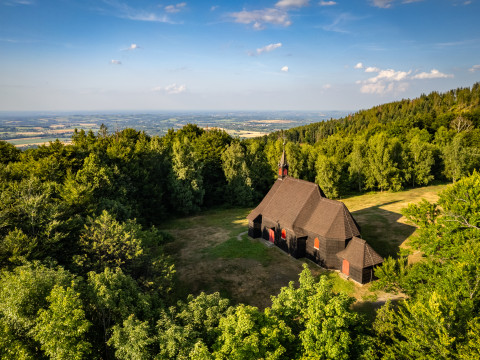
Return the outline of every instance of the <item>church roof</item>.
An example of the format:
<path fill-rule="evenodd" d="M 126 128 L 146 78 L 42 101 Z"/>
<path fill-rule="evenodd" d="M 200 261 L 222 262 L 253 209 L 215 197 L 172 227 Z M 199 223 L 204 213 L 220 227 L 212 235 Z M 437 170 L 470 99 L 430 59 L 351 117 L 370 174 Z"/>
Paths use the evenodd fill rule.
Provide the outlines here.
<path fill-rule="evenodd" d="M 346 248 L 338 253 L 336 254 L 339 258 L 347 260 L 350 264 L 358 268 L 363 268 L 379 264 L 383 262 L 383 258 L 364 240 L 357 237 L 354 237 L 348 244 Z"/>
<path fill-rule="evenodd" d="M 296 179 L 288 176 L 282 179 L 278 179 L 262 201 L 247 217 L 251 222 L 259 215 L 281 224 L 282 227 L 292 230 L 299 236 L 306 235 L 306 233 L 313 233 L 329 239 L 346 239 L 361 235 L 358 226 L 350 213 L 344 204 L 338 201 L 327 199 L 318 185 L 307 181 Z"/>

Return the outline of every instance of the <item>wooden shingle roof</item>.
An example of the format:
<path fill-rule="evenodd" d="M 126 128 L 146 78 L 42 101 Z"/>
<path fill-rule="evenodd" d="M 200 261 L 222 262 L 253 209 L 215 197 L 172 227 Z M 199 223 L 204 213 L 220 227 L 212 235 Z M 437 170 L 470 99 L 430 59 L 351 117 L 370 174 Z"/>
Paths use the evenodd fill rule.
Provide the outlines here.
<path fill-rule="evenodd" d="M 347 239 L 361 235 L 358 226 L 350 213 L 344 204 L 338 201 L 327 199 L 317 184 L 306 181 L 297 179 L 288 176 L 277 180 L 269 192 L 262 201 L 247 217 L 248 220 L 252 221 L 259 215 L 279 223 L 284 227 L 294 231 L 299 236 L 309 233 L 317 234 L 328 239 Z"/>
<path fill-rule="evenodd" d="M 383 262 L 383 258 L 364 240 L 357 237 L 353 237 L 344 250 L 340 251 L 337 255 L 340 259 L 345 259 L 352 265 L 358 268 L 363 268 L 379 264 Z"/>

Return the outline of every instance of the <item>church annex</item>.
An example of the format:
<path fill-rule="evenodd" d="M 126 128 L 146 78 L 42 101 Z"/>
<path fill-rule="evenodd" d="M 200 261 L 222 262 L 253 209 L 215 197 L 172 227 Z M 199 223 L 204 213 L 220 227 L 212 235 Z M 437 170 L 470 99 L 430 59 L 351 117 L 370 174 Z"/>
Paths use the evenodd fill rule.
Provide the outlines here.
<path fill-rule="evenodd" d="M 261 237 L 271 242 L 296 258 L 306 257 L 326 268 L 339 270 L 359 283 L 365 283 L 373 280 L 373 268 L 383 262 L 383 258 L 374 251 L 365 241 L 361 239 L 360 228 L 346 206 L 341 202 L 326 198 L 323 192 L 317 184 L 293 178 L 288 175 L 288 166 L 284 150 L 279 165 L 278 178 L 270 190 L 261 202 L 247 217 L 249 224 L 249 236 L 255 238 Z"/>

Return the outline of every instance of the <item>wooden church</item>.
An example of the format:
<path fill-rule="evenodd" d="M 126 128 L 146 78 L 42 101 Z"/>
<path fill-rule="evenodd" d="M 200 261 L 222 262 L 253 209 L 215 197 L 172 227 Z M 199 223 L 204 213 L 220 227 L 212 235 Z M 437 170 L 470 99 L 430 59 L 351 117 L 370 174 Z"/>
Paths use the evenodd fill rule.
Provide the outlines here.
<path fill-rule="evenodd" d="M 356 281 L 363 284 L 373 280 L 374 276 L 373 271 L 374 267 L 383 262 L 383 258 L 375 252 L 371 246 L 360 238 L 360 228 L 346 206 L 341 202 L 326 198 L 323 192 L 317 184 L 293 178 L 288 175 L 288 164 L 286 160 L 285 151 L 283 151 L 278 170 L 278 178 L 270 190 L 261 202 L 247 217 L 249 224 L 249 236 L 255 238 L 261 237 L 273 243 L 296 258 L 306 257 L 326 268 L 339 270 Z"/>

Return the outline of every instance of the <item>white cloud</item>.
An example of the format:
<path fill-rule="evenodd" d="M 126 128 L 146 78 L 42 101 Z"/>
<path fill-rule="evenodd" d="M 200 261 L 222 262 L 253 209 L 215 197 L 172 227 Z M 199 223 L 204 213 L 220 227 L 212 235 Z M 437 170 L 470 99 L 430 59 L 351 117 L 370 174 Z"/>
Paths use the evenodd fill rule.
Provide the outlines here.
<path fill-rule="evenodd" d="M 412 79 L 427 79 L 446 78 L 452 78 L 453 76 L 453 74 L 445 74 L 435 69 L 433 69 L 428 73 L 424 72 L 417 74 L 412 77 Z"/>
<path fill-rule="evenodd" d="M 480 71 L 480 64 L 478 65 L 473 65 L 473 67 L 468 70 L 473 73 L 473 72 L 478 71 Z"/>
<path fill-rule="evenodd" d="M 382 94 L 386 92 L 386 85 L 383 83 L 376 83 L 374 84 L 364 84 L 360 89 L 361 92 L 367 94 Z"/>
<path fill-rule="evenodd" d="M 325 84 L 324 86 L 323 84 L 323 89 L 327 90 L 331 88 L 332 87 L 331 84 Z"/>
<path fill-rule="evenodd" d="M 308 5 L 309 1 L 310 0 L 280 0 L 274 5 L 277 7 L 284 8 L 299 7 L 303 7 Z"/>
<path fill-rule="evenodd" d="M 287 66 L 283 66 L 281 69 L 282 72 L 288 72 L 289 71 L 289 67 Z"/>
<path fill-rule="evenodd" d="M 380 69 L 379 69 L 375 67 L 367 67 L 365 70 L 366 73 L 379 72 L 380 72 Z"/>
<path fill-rule="evenodd" d="M 215 6 L 211 6 L 210 11 L 214 11 L 220 7 L 217 5 L 213 5 Z"/>
<path fill-rule="evenodd" d="M 377 75 L 362 81 L 355 82 L 362 85 L 360 89 L 361 92 L 367 94 L 377 94 L 382 95 L 391 92 L 405 92 L 408 86 L 407 80 L 412 71 L 398 71 L 391 69 L 382 70 L 376 67 L 365 67 L 361 64 L 362 66 L 354 67 L 358 69 L 364 69 L 364 73 L 377 73 Z"/>
<path fill-rule="evenodd" d="M 377 75 L 364 80 L 355 81 L 357 84 L 361 85 L 360 92 L 368 94 L 378 94 L 382 95 L 390 92 L 394 92 L 398 93 L 406 91 L 409 86 L 410 80 L 423 79 L 448 78 L 454 75 L 444 74 L 435 69 L 431 70 L 429 73 L 423 72 L 412 76 L 412 70 L 406 71 L 399 71 L 392 69 L 383 70 L 376 67 L 365 67 L 360 63 L 355 66 L 356 69 L 364 69 L 364 73 L 377 73 Z"/>
<path fill-rule="evenodd" d="M 132 43 L 128 49 L 129 50 L 135 50 L 140 48 L 137 44 L 133 43 Z"/>
<path fill-rule="evenodd" d="M 166 12 L 171 13 L 177 13 L 181 11 L 187 5 L 186 2 L 182 2 L 175 5 L 169 5 L 164 8 Z"/>
<path fill-rule="evenodd" d="M 365 84 L 361 86 L 360 92 L 367 94 L 374 94 L 383 95 L 387 93 L 393 92 L 398 93 L 404 92 L 408 89 L 409 85 L 407 82 L 394 83 L 378 82 L 379 83 Z"/>
<path fill-rule="evenodd" d="M 359 20 L 357 19 L 359 18 L 349 13 L 341 13 L 337 15 L 336 15 L 332 22 L 330 24 L 322 26 L 322 30 L 329 31 L 341 33 L 350 33 L 348 32 L 350 31 L 346 30 L 346 25 L 355 20 Z"/>
<path fill-rule="evenodd" d="M 407 77 L 411 72 L 411 71 L 406 72 L 404 71 L 396 71 L 392 69 L 383 70 L 377 69 L 378 70 L 378 75 L 374 77 L 367 80 L 368 82 L 372 83 L 376 83 L 383 80 L 388 81 L 401 81 L 406 79 Z"/>
<path fill-rule="evenodd" d="M 270 44 L 265 46 L 261 48 L 257 48 L 256 50 L 256 54 L 259 55 L 266 52 L 270 52 L 278 48 L 282 47 L 282 43 L 276 43 L 274 44 Z"/>
<path fill-rule="evenodd" d="M 123 63 L 119 60 L 112 59 L 110 62 L 110 64 L 115 65 L 120 65 Z"/>
<path fill-rule="evenodd" d="M 176 82 L 165 87 L 164 90 L 165 90 L 167 94 L 179 94 L 185 92 L 187 89 L 185 85 L 177 85 Z"/>
<path fill-rule="evenodd" d="M 391 7 L 391 3 L 395 0 L 372 0 L 372 2 L 373 6 L 381 8 L 387 8 Z"/>
<path fill-rule="evenodd" d="M 8 0 L 10 1 L 5 1 L 4 4 L 8 6 L 23 5 L 31 5 L 35 3 L 35 1 L 31 0 Z"/>
<path fill-rule="evenodd" d="M 174 23 L 165 15 L 159 15 L 153 12 L 137 9 L 131 7 L 127 4 L 117 0 L 103 0 L 102 2 L 111 8 L 108 10 L 102 10 L 105 12 L 111 12 L 113 16 L 126 19 L 138 21 L 155 22 L 170 23 Z"/>
<path fill-rule="evenodd" d="M 322 6 L 332 6 L 338 4 L 334 1 L 320 1 L 319 5 Z"/>
<path fill-rule="evenodd" d="M 265 29 L 265 24 L 271 24 L 278 25 L 286 27 L 291 25 L 291 22 L 289 18 L 288 13 L 283 10 L 271 8 L 265 8 L 267 9 L 249 11 L 245 10 L 239 12 L 231 13 L 228 15 L 233 18 L 235 22 L 245 24 L 252 24 L 253 28 L 257 30 Z"/>
<path fill-rule="evenodd" d="M 371 0 L 372 5 L 376 7 L 383 8 L 390 8 L 392 5 L 396 0 Z M 425 1 L 423 0 L 403 0 L 402 3 L 405 4 L 413 3 L 418 2 Z"/>

